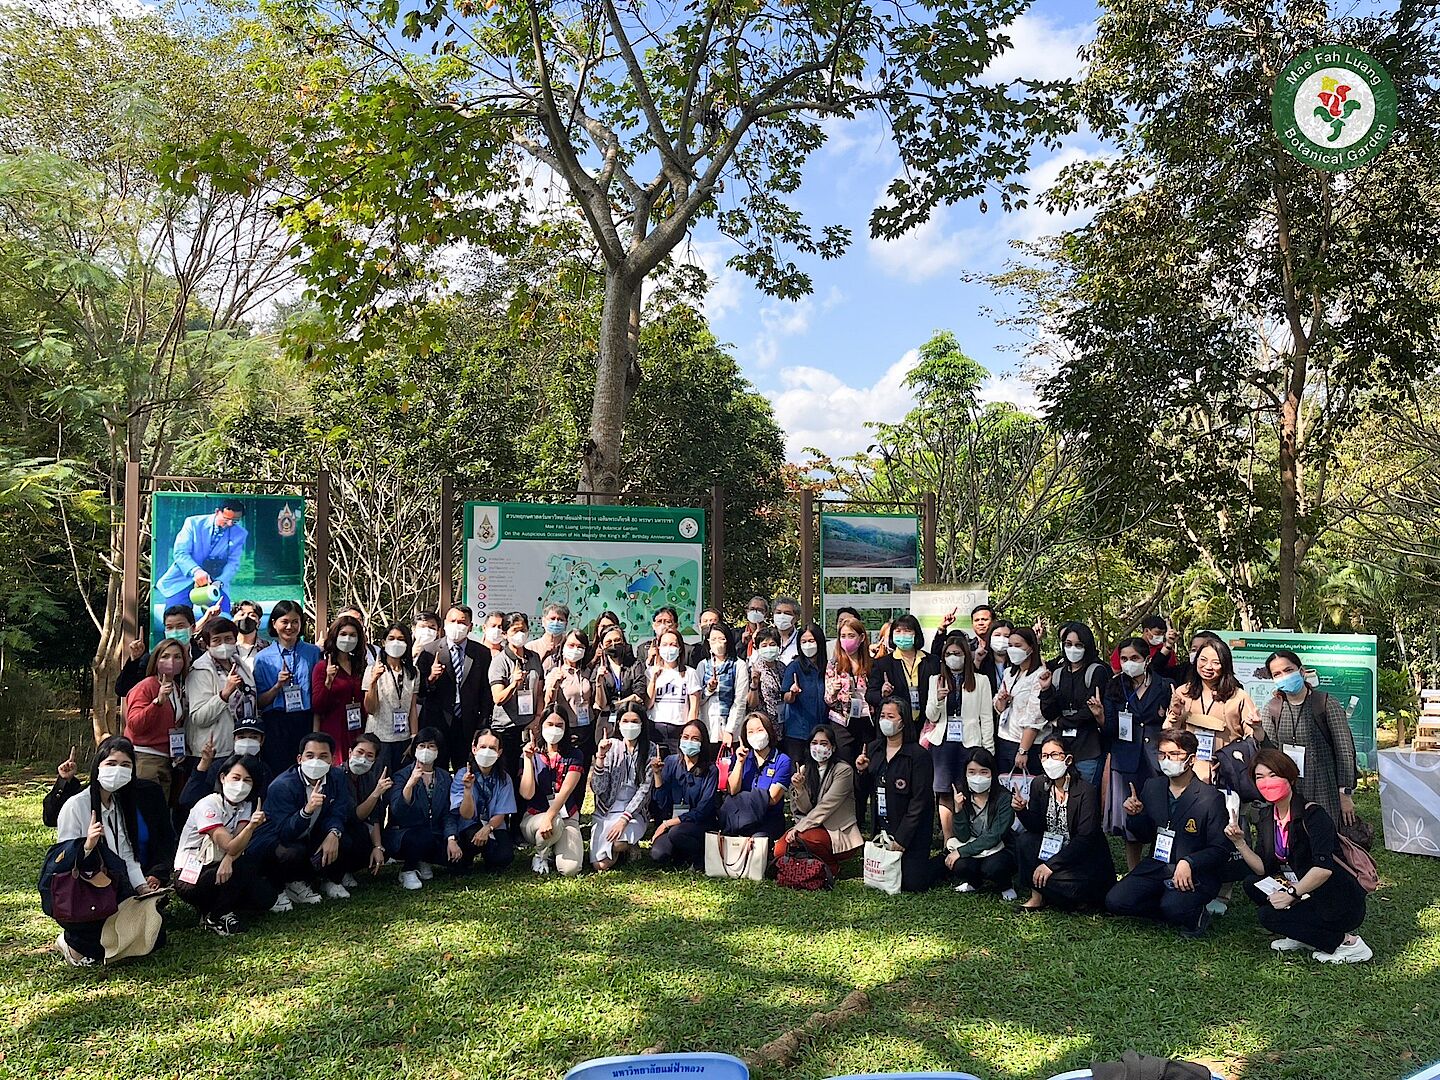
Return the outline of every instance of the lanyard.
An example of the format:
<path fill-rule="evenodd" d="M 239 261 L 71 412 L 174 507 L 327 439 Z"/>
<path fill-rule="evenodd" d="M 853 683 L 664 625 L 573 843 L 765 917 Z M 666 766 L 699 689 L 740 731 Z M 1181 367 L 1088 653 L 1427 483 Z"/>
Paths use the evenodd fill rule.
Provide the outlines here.
<path fill-rule="evenodd" d="M 1147 673 L 1142 682 L 1138 696 L 1134 691 L 1134 687 L 1127 682 L 1125 689 L 1126 701 L 1130 705 L 1132 713 L 1138 715 L 1140 711 L 1140 703 L 1149 688 L 1149 677 Z"/>

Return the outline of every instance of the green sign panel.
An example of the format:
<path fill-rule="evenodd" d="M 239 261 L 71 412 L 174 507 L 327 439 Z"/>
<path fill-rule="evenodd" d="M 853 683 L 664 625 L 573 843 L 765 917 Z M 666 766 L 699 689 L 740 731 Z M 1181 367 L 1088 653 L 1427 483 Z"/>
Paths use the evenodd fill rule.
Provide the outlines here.
<path fill-rule="evenodd" d="M 1376 60 L 1356 48 L 1340 45 L 1327 45 L 1305 51 L 1290 61 L 1277 77 L 1272 98 L 1272 122 L 1284 148 L 1303 163 L 1325 171 L 1344 171 L 1362 166 L 1376 156 L 1392 138 L 1398 122 L 1397 93 L 1386 71 Z"/>

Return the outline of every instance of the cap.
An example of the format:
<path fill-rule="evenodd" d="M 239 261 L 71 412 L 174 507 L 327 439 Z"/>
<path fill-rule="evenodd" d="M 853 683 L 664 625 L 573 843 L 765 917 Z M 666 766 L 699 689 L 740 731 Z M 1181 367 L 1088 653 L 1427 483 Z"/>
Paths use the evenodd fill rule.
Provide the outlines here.
<path fill-rule="evenodd" d="M 237 733 L 241 731 L 250 731 L 261 735 L 265 735 L 265 725 L 263 719 L 258 716 L 246 719 L 238 719 L 234 726 L 234 731 Z"/>

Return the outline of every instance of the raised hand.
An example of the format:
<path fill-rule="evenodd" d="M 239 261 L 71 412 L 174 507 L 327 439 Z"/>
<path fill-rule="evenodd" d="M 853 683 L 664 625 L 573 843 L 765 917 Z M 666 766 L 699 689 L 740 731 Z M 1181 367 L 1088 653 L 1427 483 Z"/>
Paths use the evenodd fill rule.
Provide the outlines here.
<path fill-rule="evenodd" d="M 247 827 L 253 832 L 257 831 L 268 821 L 268 817 L 261 809 L 257 808 L 252 815 Z"/>
<path fill-rule="evenodd" d="M 76 746 L 72 745 L 68 758 L 60 763 L 57 769 L 57 774 L 62 781 L 68 781 L 76 776 L 78 767 L 76 759 Z"/>
<path fill-rule="evenodd" d="M 213 763 L 216 753 L 216 748 L 213 734 L 208 737 L 199 757 L 199 767 L 202 772 L 208 770 Z"/>
<path fill-rule="evenodd" d="M 1089 709 L 1093 716 L 1098 719 L 1103 716 L 1103 703 L 1098 687 L 1095 692 L 1088 702 Z"/>
<path fill-rule="evenodd" d="M 1028 805 L 1028 801 L 1021 793 L 1019 789 L 1012 789 L 1012 808 L 1015 810 L 1024 810 Z"/>
<path fill-rule="evenodd" d="M 954 624 L 958 615 L 958 607 L 950 610 L 942 619 L 940 625 L 940 630 L 943 632 L 948 631 L 950 627 Z"/>
<path fill-rule="evenodd" d="M 324 681 L 325 687 L 329 690 L 332 686 L 336 676 L 336 665 L 327 663 Z"/>
<path fill-rule="evenodd" d="M 438 652 L 434 656 L 432 667 L 427 677 L 429 683 L 433 684 L 439 680 L 445 671 L 445 666 Z"/>
<path fill-rule="evenodd" d="M 129 642 L 126 647 L 126 654 L 132 660 L 139 660 L 146 652 L 144 642 L 137 638 Z"/>
<path fill-rule="evenodd" d="M 324 802 L 324 781 L 322 780 L 310 794 L 305 805 L 305 810 L 308 816 L 319 812 L 323 808 Z"/>
<path fill-rule="evenodd" d="M 1053 683 L 1053 672 L 1048 668 L 1043 668 L 1038 679 L 1038 686 L 1039 690 L 1044 691 L 1049 690 Z"/>
<path fill-rule="evenodd" d="M 462 778 L 462 786 L 464 790 L 469 791 L 473 789 L 475 781 L 474 773 L 472 768 L 467 766 L 464 774 Z"/>
<path fill-rule="evenodd" d="M 1138 815 L 1144 812 L 1144 806 L 1143 802 L 1138 795 L 1135 784 L 1132 781 L 1129 785 L 1130 796 L 1123 802 L 1123 808 L 1128 815 Z"/>
<path fill-rule="evenodd" d="M 855 769 L 859 772 L 865 772 L 868 768 L 870 761 L 867 752 L 862 749 L 858 755 L 855 762 Z"/>
<path fill-rule="evenodd" d="M 282 667 L 277 676 L 277 685 L 283 688 L 288 685 L 293 681 L 293 674 L 288 668 Z"/>
<path fill-rule="evenodd" d="M 90 823 L 86 836 L 84 848 L 86 854 L 92 853 L 104 838 L 104 829 L 97 812 L 92 812 Z"/>
<path fill-rule="evenodd" d="M 376 785 L 375 792 L 376 795 L 382 797 L 390 791 L 393 787 L 393 781 L 389 775 L 388 766 L 383 768 Z"/>

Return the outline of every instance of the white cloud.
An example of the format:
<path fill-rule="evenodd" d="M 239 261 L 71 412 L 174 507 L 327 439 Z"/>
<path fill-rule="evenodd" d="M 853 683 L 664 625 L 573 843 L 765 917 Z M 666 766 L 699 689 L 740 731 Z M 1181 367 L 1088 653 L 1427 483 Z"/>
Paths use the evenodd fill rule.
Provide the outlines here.
<path fill-rule="evenodd" d="M 1014 372 L 989 376 L 982 385 L 978 394 L 980 401 L 987 404 L 1002 402 L 1011 404 L 1025 412 L 1038 415 L 1041 409 L 1037 388 L 1032 378 L 1024 374 Z"/>
<path fill-rule="evenodd" d="M 985 81 L 1007 82 L 1016 79 L 1057 80 L 1078 77 L 1084 68 L 1077 51 L 1092 38 L 1093 24 L 1064 25 L 1049 16 L 1026 12 L 1001 31 L 1012 41 L 1012 47 L 998 56 L 984 72 Z"/>
<path fill-rule="evenodd" d="M 919 359 L 918 349 L 911 349 L 887 368 L 871 387 L 852 387 L 832 373 L 813 366 L 796 366 L 781 368 L 777 376 L 781 390 L 769 393 L 779 427 L 785 432 L 787 459 L 799 462 L 805 457 L 804 447 L 814 447 L 836 458 L 863 450 L 871 442 L 871 433 L 863 426 L 866 421 L 896 422 L 914 405 L 913 395 L 903 382 Z"/>
<path fill-rule="evenodd" d="M 744 275 L 726 265 L 726 261 L 735 246 L 727 240 L 701 241 L 690 240 L 675 252 L 676 261 L 701 267 L 710 279 L 710 286 L 705 295 L 701 307 L 706 318 L 712 322 L 729 313 L 740 309 L 747 290 L 747 280 Z"/>
<path fill-rule="evenodd" d="M 946 271 L 960 268 L 966 261 L 968 243 L 965 230 L 946 232 L 951 210 L 943 206 L 937 208 L 926 222 L 896 239 L 867 238 L 867 253 L 884 274 L 914 283 L 928 280 Z"/>
<path fill-rule="evenodd" d="M 797 301 L 767 300 L 756 311 L 761 329 L 750 346 L 750 354 L 755 366 L 763 370 L 773 367 L 780 357 L 782 339 L 803 335 L 809 330 L 815 316 L 830 311 L 843 300 L 843 293 L 833 285 L 824 297 L 807 296 Z"/>

